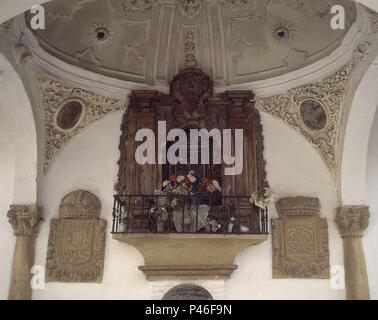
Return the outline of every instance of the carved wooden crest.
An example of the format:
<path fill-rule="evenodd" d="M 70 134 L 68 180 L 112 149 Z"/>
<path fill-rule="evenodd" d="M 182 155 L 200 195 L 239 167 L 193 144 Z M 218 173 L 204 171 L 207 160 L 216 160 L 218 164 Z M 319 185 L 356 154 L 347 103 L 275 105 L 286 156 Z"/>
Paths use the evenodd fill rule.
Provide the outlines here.
<path fill-rule="evenodd" d="M 174 77 L 171 83 L 170 88 L 171 95 L 176 99 L 177 104 L 174 110 L 174 117 L 181 125 L 188 121 L 197 121 L 205 119 L 208 115 L 208 98 L 212 96 L 213 90 L 213 84 L 209 76 L 202 72 L 200 69 L 190 68 L 184 70 Z"/>
<path fill-rule="evenodd" d="M 101 204 L 98 198 L 94 195 L 86 191 L 79 190 L 71 193 L 64 197 L 60 206 L 59 219 L 51 219 L 46 268 L 46 280 L 49 282 L 101 282 L 103 271 L 105 244 L 105 237 L 107 221 L 99 218 L 100 214 Z"/>

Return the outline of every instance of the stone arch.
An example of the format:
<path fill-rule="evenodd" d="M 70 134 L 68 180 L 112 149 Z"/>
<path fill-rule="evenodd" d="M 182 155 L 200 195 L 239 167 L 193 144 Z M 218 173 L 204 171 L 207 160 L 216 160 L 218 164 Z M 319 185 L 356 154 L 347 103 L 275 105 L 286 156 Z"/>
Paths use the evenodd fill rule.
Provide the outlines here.
<path fill-rule="evenodd" d="M 364 75 L 358 87 L 353 99 L 351 109 L 348 117 L 342 151 L 342 158 L 340 176 L 340 200 L 342 204 L 349 205 L 355 205 L 366 204 L 366 172 L 368 148 L 369 139 L 374 118 L 378 104 L 378 92 L 377 88 L 378 70 L 378 58 L 371 65 L 368 70 Z"/>
<path fill-rule="evenodd" d="M 9 128 L 12 148 L 14 153 L 14 171 L 15 169 L 12 203 L 17 204 L 29 204 L 36 203 L 37 191 L 36 183 L 37 175 L 37 138 L 36 129 L 32 107 L 25 89 L 21 80 L 16 71 L 4 56 L 0 53 L 0 98 L 3 115 Z"/>
<path fill-rule="evenodd" d="M 172 288 L 163 296 L 162 300 L 213 300 L 213 298 L 209 292 L 208 290 L 201 286 L 192 284 L 182 284 L 175 286 Z"/>

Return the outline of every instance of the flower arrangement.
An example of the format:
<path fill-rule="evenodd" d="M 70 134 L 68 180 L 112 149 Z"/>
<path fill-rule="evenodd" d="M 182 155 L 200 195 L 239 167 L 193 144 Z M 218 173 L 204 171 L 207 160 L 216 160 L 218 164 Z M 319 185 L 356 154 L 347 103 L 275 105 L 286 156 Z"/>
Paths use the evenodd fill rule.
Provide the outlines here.
<path fill-rule="evenodd" d="M 168 180 L 163 182 L 163 191 L 166 193 L 171 193 L 181 195 L 194 195 L 209 192 L 221 191 L 220 184 L 215 180 L 211 180 L 206 177 L 199 177 L 195 175 L 194 171 L 190 171 L 186 176 L 181 175 L 176 177 L 175 175 L 171 175 Z"/>
<path fill-rule="evenodd" d="M 279 198 L 270 188 L 264 188 L 264 190 L 262 191 L 256 191 L 252 193 L 249 202 L 263 209 L 274 204 Z"/>

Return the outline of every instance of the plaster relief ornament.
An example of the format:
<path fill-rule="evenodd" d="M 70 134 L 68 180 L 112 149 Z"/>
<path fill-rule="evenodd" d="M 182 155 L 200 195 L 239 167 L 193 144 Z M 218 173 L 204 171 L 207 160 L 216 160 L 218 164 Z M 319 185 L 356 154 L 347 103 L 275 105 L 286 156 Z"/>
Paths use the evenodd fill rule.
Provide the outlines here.
<path fill-rule="evenodd" d="M 253 0 L 226 0 L 226 2 L 230 4 L 233 11 L 241 10 L 242 9 L 246 9 L 250 4 L 256 2 Z"/>
<path fill-rule="evenodd" d="M 294 36 L 296 31 L 293 24 L 287 21 L 282 21 L 272 26 L 272 34 L 275 39 L 280 42 L 286 42 L 294 40 Z"/>
<path fill-rule="evenodd" d="M 370 28 L 372 33 L 378 33 L 378 13 L 375 11 L 368 9 L 366 9 L 368 12 L 370 16 L 371 24 L 371 28 Z"/>
<path fill-rule="evenodd" d="M 185 42 L 184 46 L 185 56 L 185 67 L 188 68 L 192 68 L 197 66 L 197 63 L 195 55 L 196 48 L 195 47 L 194 32 L 192 31 L 187 31 L 185 34 Z"/>
<path fill-rule="evenodd" d="M 203 0 L 179 0 L 180 9 L 182 14 L 187 17 L 190 18 L 192 18 L 196 16 L 200 13 L 203 6 Z"/>
<path fill-rule="evenodd" d="M 92 24 L 89 29 L 88 34 L 90 45 L 91 47 L 96 46 L 100 48 L 104 47 L 108 47 L 113 43 L 114 39 L 114 32 L 110 29 L 104 24 Z"/>
<path fill-rule="evenodd" d="M 331 174 L 335 179 L 337 172 L 336 151 L 338 138 L 344 109 L 344 101 L 347 87 L 355 66 L 357 62 L 362 60 L 366 55 L 369 45 L 360 45 L 354 53 L 354 58 L 348 63 L 331 75 L 318 82 L 292 89 L 284 94 L 268 97 L 264 97 L 256 98 L 256 108 L 269 114 L 276 118 L 284 120 L 286 123 L 296 130 L 316 148 L 325 162 Z"/>
<path fill-rule="evenodd" d="M 146 14 L 150 12 L 158 1 L 159 0 L 124 0 L 123 3 L 123 8 L 126 13 L 130 13 L 131 12 Z"/>
<path fill-rule="evenodd" d="M 86 127 L 100 119 L 104 118 L 107 114 L 124 109 L 125 107 L 119 99 L 104 96 L 79 88 L 72 87 L 64 84 L 54 79 L 38 74 L 36 80 L 39 91 L 39 103 L 44 111 L 45 131 L 45 146 L 44 171 L 46 173 L 50 164 L 58 154 L 70 141 L 74 137 L 82 131 Z"/>

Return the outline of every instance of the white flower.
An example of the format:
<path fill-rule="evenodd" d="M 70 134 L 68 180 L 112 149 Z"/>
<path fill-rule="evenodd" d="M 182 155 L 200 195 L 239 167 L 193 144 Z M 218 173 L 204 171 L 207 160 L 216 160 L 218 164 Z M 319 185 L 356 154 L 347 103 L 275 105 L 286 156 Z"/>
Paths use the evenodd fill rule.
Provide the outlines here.
<path fill-rule="evenodd" d="M 249 201 L 252 205 L 258 198 L 258 195 L 256 191 L 252 193 L 250 198 Z"/>
<path fill-rule="evenodd" d="M 220 184 L 219 185 L 218 181 L 214 180 L 212 180 L 212 185 L 219 191 L 221 191 L 222 190 Z"/>
<path fill-rule="evenodd" d="M 195 173 L 192 169 L 191 172 L 190 170 L 187 176 L 189 178 L 195 175 Z"/>
<path fill-rule="evenodd" d="M 210 192 L 215 192 L 217 190 L 214 185 L 210 184 L 207 186 L 207 190 Z"/>
<path fill-rule="evenodd" d="M 190 175 L 189 177 L 188 177 L 190 182 L 193 183 L 197 181 L 195 180 L 197 180 L 195 176 Z"/>
<path fill-rule="evenodd" d="M 181 175 L 177 177 L 176 181 L 180 183 L 181 182 L 186 178 L 182 175 Z"/>
<path fill-rule="evenodd" d="M 166 179 L 163 183 L 163 187 L 167 187 L 165 186 L 169 185 L 170 182 L 167 180 Z"/>
<path fill-rule="evenodd" d="M 171 202 L 171 207 L 174 208 L 176 207 L 178 203 L 177 199 L 173 199 Z"/>

